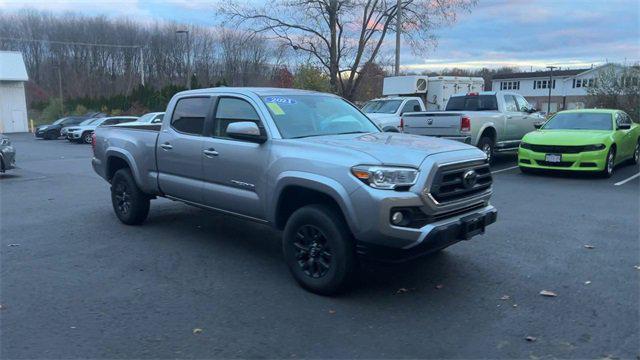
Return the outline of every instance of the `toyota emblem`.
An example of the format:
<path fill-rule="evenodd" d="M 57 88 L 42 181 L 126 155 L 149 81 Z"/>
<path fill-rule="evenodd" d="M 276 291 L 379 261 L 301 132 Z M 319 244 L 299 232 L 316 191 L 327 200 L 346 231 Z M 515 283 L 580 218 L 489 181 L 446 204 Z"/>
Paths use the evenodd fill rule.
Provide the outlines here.
<path fill-rule="evenodd" d="M 467 170 L 463 175 L 462 180 L 463 186 L 467 189 L 473 188 L 476 184 L 477 180 L 477 174 L 474 170 L 470 169 L 472 170 Z"/>

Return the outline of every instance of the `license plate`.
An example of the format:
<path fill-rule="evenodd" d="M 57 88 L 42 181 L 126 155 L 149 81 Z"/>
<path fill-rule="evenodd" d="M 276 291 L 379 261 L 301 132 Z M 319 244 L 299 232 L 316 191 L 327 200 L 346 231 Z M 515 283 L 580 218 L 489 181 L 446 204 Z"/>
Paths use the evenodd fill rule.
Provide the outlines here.
<path fill-rule="evenodd" d="M 546 154 L 545 159 L 545 161 L 554 163 L 558 163 L 561 162 L 562 156 L 561 154 Z"/>

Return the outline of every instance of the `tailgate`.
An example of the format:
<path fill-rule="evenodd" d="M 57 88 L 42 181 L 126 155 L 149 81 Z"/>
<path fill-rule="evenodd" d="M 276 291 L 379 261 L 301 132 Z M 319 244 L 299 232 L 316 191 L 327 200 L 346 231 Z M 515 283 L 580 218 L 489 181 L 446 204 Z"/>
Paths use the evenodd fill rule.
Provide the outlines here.
<path fill-rule="evenodd" d="M 431 113 L 411 113 L 403 115 L 404 127 L 404 132 L 409 134 L 435 136 L 460 136 L 460 125 L 462 114 L 458 113 L 438 112 L 433 112 Z"/>

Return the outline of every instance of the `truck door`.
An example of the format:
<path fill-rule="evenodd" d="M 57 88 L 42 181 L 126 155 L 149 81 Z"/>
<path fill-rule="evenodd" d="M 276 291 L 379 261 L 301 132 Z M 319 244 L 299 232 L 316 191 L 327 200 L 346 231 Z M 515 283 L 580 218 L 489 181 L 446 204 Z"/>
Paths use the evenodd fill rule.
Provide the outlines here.
<path fill-rule="evenodd" d="M 522 114 L 518 109 L 517 103 L 514 95 L 508 94 L 503 94 L 504 102 L 504 111 L 506 130 L 506 135 L 504 139 L 499 139 L 499 141 L 514 141 L 522 139 L 521 130 L 521 124 L 524 120 L 522 119 L 524 118 Z"/>
<path fill-rule="evenodd" d="M 164 124 L 159 135 L 156 149 L 159 187 L 164 194 L 184 200 L 198 203 L 202 203 L 202 145 L 205 120 L 210 114 L 212 103 L 212 97 L 184 97 L 177 101 L 172 114 L 166 114 L 171 117 L 169 124 Z"/>
<path fill-rule="evenodd" d="M 518 109 L 522 117 L 522 120 L 519 124 L 518 135 L 520 139 L 527 133 L 535 130 L 534 123 L 541 121 L 538 117 L 531 114 L 528 110 L 532 108 L 532 107 L 524 97 L 520 95 L 515 96 Z"/>
<path fill-rule="evenodd" d="M 268 144 L 260 144 L 248 141 L 229 138 L 226 133 L 227 126 L 232 122 L 246 121 L 255 122 L 261 130 L 265 132 L 264 126 L 252 99 L 236 95 L 226 95 L 218 97 L 212 124 L 212 129 L 203 141 L 202 148 L 203 169 L 205 182 L 203 191 L 204 205 L 218 209 L 258 219 L 265 219 L 265 212 L 263 199 L 265 195 L 264 172 L 267 167 L 269 152 L 267 148 Z"/>

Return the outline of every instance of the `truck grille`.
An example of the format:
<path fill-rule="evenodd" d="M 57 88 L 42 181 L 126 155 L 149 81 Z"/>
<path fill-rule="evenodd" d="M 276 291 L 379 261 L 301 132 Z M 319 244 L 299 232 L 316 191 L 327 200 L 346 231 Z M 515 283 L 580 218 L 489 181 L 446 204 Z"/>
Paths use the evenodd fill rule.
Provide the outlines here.
<path fill-rule="evenodd" d="M 439 203 L 445 203 L 464 199 L 488 191 L 492 183 L 492 178 L 489 166 L 484 160 L 480 161 L 457 164 L 447 165 L 438 169 L 429 193 Z"/>

